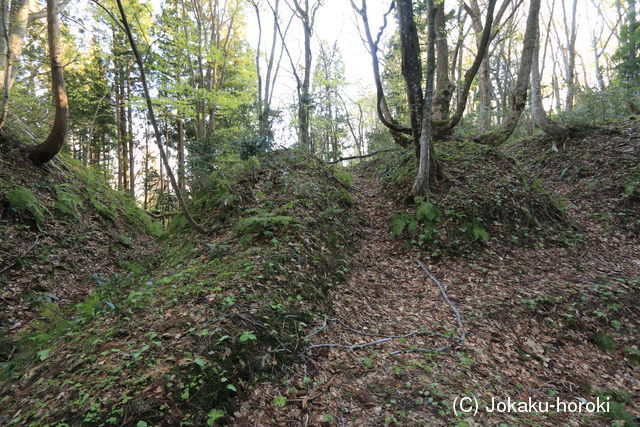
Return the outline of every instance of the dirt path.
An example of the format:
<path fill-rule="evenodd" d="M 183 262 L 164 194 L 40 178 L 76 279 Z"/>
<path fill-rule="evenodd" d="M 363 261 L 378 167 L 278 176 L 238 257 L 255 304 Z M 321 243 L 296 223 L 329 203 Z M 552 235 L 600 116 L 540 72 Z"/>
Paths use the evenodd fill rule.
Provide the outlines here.
<path fill-rule="evenodd" d="M 388 235 L 388 217 L 394 213 L 394 202 L 381 192 L 379 184 L 359 175 L 354 181 L 354 193 L 367 224 L 347 282 L 334 294 L 335 320 L 310 338 L 309 346 L 316 346 L 303 357 L 303 362 L 287 369 L 278 382 L 262 381 L 235 413 L 235 425 L 414 425 L 418 424 L 437 425 L 512 422 L 555 425 L 559 422 L 607 424 L 605 418 L 594 415 L 542 414 L 490 414 L 481 410 L 475 419 L 465 414 L 455 415 L 452 406 L 456 397 L 476 396 L 482 408 L 495 396 L 517 400 L 595 400 L 596 394 L 613 389 L 629 411 L 638 412 L 640 379 L 626 360 L 622 347 L 638 344 L 638 310 L 619 304 L 618 299 L 638 300 L 638 268 L 633 260 L 640 260 L 639 244 L 612 236 L 604 241 L 588 237 L 580 247 L 522 248 L 496 251 L 473 259 L 452 259 L 435 264 L 424 261 L 462 313 L 468 338 L 443 352 L 391 353 L 417 347 L 434 348 L 453 343 L 458 334 L 454 315 L 434 283 L 427 279 L 415 262 L 421 255 Z M 604 352 L 592 343 L 598 328 L 616 318 L 619 333 L 611 332 L 618 345 L 616 352 Z M 588 307 L 594 298 L 605 301 L 611 292 L 620 313 L 593 314 Z M 368 346 L 356 347 L 380 339 L 380 335 L 401 335 L 416 331 L 429 331 L 452 337 L 417 335 Z"/>

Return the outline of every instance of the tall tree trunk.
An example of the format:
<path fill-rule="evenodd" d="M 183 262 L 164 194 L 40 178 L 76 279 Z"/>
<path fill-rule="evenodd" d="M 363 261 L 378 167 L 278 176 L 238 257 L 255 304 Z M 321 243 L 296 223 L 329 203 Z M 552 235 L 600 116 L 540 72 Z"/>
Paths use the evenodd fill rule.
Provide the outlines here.
<path fill-rule="evenodd" d="M 33 163 L 38 165 L 46 163 L 56 156 L 64 144 L 67 130 L 68 114 L 68 101 L 64 84 L 64 75 L 59 40 L 60 34 L 58 16 L 58 12 L 56 0 L 47 0 L 47 29 L 49 53 L 51 70 L 52 93 L 53 101 L 55 108 L 55 116 L 53 125 L 49 135 L 43 143 L 28 148 L 29 156 Z"/>
<path fill-rule="evenodd" d="M 2 95 L 0 102 L 0 129 L 4 126 L 7 117 L 10 95 L 17 71 L 15 65 L 16 61 L 20 58 L 24 44 L 29 18 L 29 12 L 30 0 L 13 0 L 9 9 L 6 5 L 3 5 L 3 13 L 5 20 L 2 30 L 4 42 L 0 47 L 0 91 Z"/>
<path fill-rule="evenodd" d="M 185 174 L 185 140 L 184 123 L 184 119 L 181 115 L 178 119 L 178 138 L 177 151 L 178 173 L 178 184 L 180 188 L 183 193 L 186 189 Z"/>
<path fill-rule="evenodd" d="M 122 0 L 116 0 L 123 26 L 136 60 L 139 70 L 150 121 L 154 130 L 156 141 L 162 161 L 164 164 L 179 205 L 186 219 L 194 230 L 202 234 L 206 234 L 205 230 L 195 222 L 188 209 L 184 199 L 168 161 L 162 142 L 162 138 L 154 112 L 153 105 L 149 90 L 143 63 L 142 58 L 138 50 L 126 17 L 126 14 L 122 4 Z"/>
<path fill-rule="evenodd" d="M 128 158 L 129 174 L 129 190 L 131 197 L 135 199 L 135 159 L 134 144 L 133 121 L 132 96 L 131 89 L 131 67 L 129 63 L 127 65 L 127 123 L 128 127 L 127 132 L 128 152 L 129 156 Z"/>
<path fill-rule="evenodd" d="M 573 0 L 571 26 L 567 27 L 566 12 L 564 14 L 564 22 L 567 33 L 567 64 L 566 77 L 567 91 L 566 95 L 565 108 L 569 110 L 573 109 L 575 93 L 575 69 L 576 47 L 575 49 L 577 34 L 577 25 L 576 20 L 577 4 L 577 0 Z M 563 1 L 563 11 L 565 11 Z"/>
<path fill-rule="evenodd" d="M 0 130 L 5 125 L 9 106 L 10 95 L 15 78 L 17 70 L 15 66 L 16 61 L 20 58 L 23 48 L 29 20 L 29 12 L 30 0 L 13 0 L 9 9 L 6 5 L 3 5 L 3 13 L 5 20 L 2 30 L 4 42 L 0 47 L 0 89 L 1 96 L 0 101 Z M 8 11 L 8 18 L 6 14 Z"/>
<path fill-rule="evenodd" d="M 552 149 L 558 152 L 556 141 L 565 142 L 569 136 L 569 130 L 560 124 L 549 119 L 543 107 L 541 87 L 541 78 L 539 70 L 539 51 L 540 45 L 539 28 L 536 28 L 536 43 L 532 58 L 531 79 L 531 98 L 530 103 L 532 115 L 534 123 L 546 133 L 554 138 Z"/>
<path fill-rule="evenodd" d="M 455 88 L 449 77 L 449 52 L 447 40 L 447 35 L 445 9 L 445 2 L 442 0 L 436 7 L 435 12 L 435 18 L 436 34 L 435 47 L 437 52 L 436 77 L 436 90 L 433 101 L 433 120 L 444 120 L 449 117 L 450 103 L 454 88 Z"/>
<path fill-rule="evenodd" d="M 455 111 L 452 117 L 447 120 L 431 123 L 432 135 L 436 139 L 443 137 L 447 134 L 459 123 L 466 108 L 468 98 L 472 83 L 479 70 L 481 64 L 487 53 L 492 33 L 495 6 L 497 0 L 489 0 L 486 19 L 480 42 L 478 46 L 478 50 L 471 66 L 466 72 L 461 87 Z"/>
<path fill-rule="evenodd" d="M 428 16 L 428 21 L 427 25 L 428 33 L 428 42 L 427 63 L 424 106 L 423 109 L 423 116 L 421 125 L 419 165 L 416 179 L 412 188 L 412 194 L 417 195 L 426 195 L 429 191 L 429 184 L 431 172 L 432 155 L 431 142 L 432 104 L 433 98 L 435 68 L 436 70 L 435 48 L 436 28 L 434 13 L 434 0 L 427 0 Z"/>
<path fill-rule="evenodd" d="M 527 93 L 529 84 L 533 55 L 535 49 L 540 7 L 540 0 L 531 0 L 523 42 L 523 48 L 515 86 L 511 95 L 511 109 L 508 116 L 502 125 L 494 131 L 484 134 L 477 138 L 478 142 L 491 145 L 499 145 L 506 141 L 513 132 L 518 123 L 527 102 Z"/>
<path fill-rule="evenodd" d="M 420 134 L 422 125 L 423 111 L 422 73 L 422 69 L 420 57 L 420 49 L 416 25 L 414 19 L 413 4 L 412 0 L 397 0 L 398 15 L 402 61 L 402 73 L 404 78 L 409 109 L 412 133 L 416 157 L 420 157 Z"/>
<path fill-rule="evenodd" d="M 304 23 L 304 71 L 301 90 L 301 97 L 299 101 L 299 113 L 300 142 L 302 146 L 311 151 L 313 151 L 313 149 L 309 133 L 309 118 L 311 107 L 310 82 L 311 68 L 312 59 L 311 42 L 312 30 L 307 19 Z"/>

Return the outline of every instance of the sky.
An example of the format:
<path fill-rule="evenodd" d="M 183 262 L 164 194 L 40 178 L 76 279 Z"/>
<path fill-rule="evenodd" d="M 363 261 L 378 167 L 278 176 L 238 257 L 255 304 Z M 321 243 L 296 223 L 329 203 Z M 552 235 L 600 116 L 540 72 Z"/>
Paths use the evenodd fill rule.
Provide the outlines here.
<path fill-rule="evenodd" d="M 353 10 L 349 0 L 325 0 L 317 15 L 314 38 L 311 45 L 316 59 L 320 39 L 330 43 L 336 41 L 344 60 L 347 85 L 345 89 L 347 96 L 354 100 L 375 92 L 370 56 L 359 32 L 360 19 Z M 580 73 L 580 81 L 585 72 L 591 86 L 595 86 L 595 77 L 593 63 L 593 51 L 591 45 L 591 32 L 595 30 L 598 37 L 604 39 L 609 32 L 606 27 L 601 31 L 602 24 L 593 2 L 598 3 L 611 23 L 615 23 L 616 10 L 608 4 L 614 2 L 607 0 L 578 0 L 577 19 L 578 26 L 576 47 L 580 55 L 577 61 L 576 72 Z M 574 0 L 543 0 L 541 10 L 541 29 L 544 34 L 550 15 L 560 36 L 564 38 L 563 13 L 563 4 L 569 14 Z M 286 57 L 282 62 L 282 67 L 275 95 L 276 101 L 283 107 L 291 103 L 295 93 L 295 82 Z M 375 34 L 382 23 L 382 16 L 388 9 L 390 2 L 386 0 L 368 0 L 367 5 L 371 29 Z M 288 37 L 288 44 L 295 59 L 301 58 L 302 48 L 302 28 L 299 22 L 294 21 Z M 252 8 L 248 8 L 246 14 L 248 42 L 254 50 L 257 46 L 258 33 L 255 13 Z M 552 72 L 551 55 L 549 50 L 543 77 L 543 86 L 550 81 Z M 286 123 L 281 123 L 281 137 L 290 140 L 295 137 L 292 129 L 286 129 Z M 392 14 L 389 19 L 385 35 L 389 36 L 395 31 L 396 21 Z M 262 16 L 263 28 L 270 28 L 269 14 L 264 12 Z M 448 0 L 447 10 L 457 10 L 458 1 Z M 528 9 L 528 1 L 524 1 L 519 13 L 526 13 Z M 607 53 L 613 53 L 615 46 L 613 41 L 607 49 Z M 549 6 L 555 1 L 554 11 L 551 15 Z M 282 11 L 290 12 L 286 5 L 282 5 Z M 556 34 L 552 28 L 552 38 L 555 44 Z M 557 64 L 556 70 L 560 70 L 563 64 Z M 263 44 L 268 43 L 263 37 Z"/>
<path fill-rule="evenodd" d="M 314 62 L 317 56 L 320 40 L 332 44 L 336 42 L 345 65 L 345 76 L 347 83 L 345 90 L 347 98 L 356 100 L 374 92 L 373 86 L 374 82 L 370 56 L 358 30 L 359 18 L 352 8 L 349 0 L 325 0 L 322 7 L 318 10 L 312 43 Z M 296 84 L 288 61 L 285 56 L 282 61 L 274 98 L 277 106 L 284 110 L 291 104 L 295 96 Z M 303 43 L 301 23 L 295 19 L 287 36 L 289 49 L 296 64 L 302 64 Z M 376 32 L 382 23 L 382 16 L 389 6 L 386 0 L 368 0 L 368 11 L 372 27 Z M 248 42 L 253 49 L 257 48 L 258 35 L 257 22 L 253 8 L 247 8 L 246 15 Z M 276 131 L 282 145 L 291 145 L 295 139 L 295 131 L 287 125 L 292 118 L 285 113 L 284 122 L 278 125 Z M 261 15 L 263 31 L 262 53 L 270 41 L 270 31 L 273 22 L 271 14 L 264 10 Z M 282 0 L 281 9 L 286 20 L 292 13 Z M 395 27 L 395 19 L 390 19 L 385 34 L 392 34 Z"/>

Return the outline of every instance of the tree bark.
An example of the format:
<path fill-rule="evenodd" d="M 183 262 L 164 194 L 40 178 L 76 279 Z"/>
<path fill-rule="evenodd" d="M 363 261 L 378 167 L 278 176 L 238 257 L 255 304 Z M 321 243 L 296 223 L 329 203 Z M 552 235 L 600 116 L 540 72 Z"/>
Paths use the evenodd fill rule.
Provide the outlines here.
<path fill-rule="evenodd" d="M 420 157 L 420 146 L 421 148 L 420 134 L 422 125 L 423 111 L 422 73 L 422 69 L 420 57 L 420 48 L 416 25 L 414 20 L 413 5 L 412 0 L 397 0 L 398 17 L 400 34 L 401 51 L 402 61 L 402 73 L 404 78 L 409 108 L 413 142 L 416 154 L 416 157 Z"/>
<path fill-rule="evenodd" d="M 569 130 L 560 124 L 549 119 L 543 107 L 541 87 L 541 78 L 539 70 L 539 51 L 540 47 L 539 26 L 535 30 L 536 45 L 533 52 L 531 74 L 531 97 L 530 104 L 534 123 L 546 133 L 554 138 L 552 149 L 558 151 L 556 141 L 564 142 L 569 138 Z"/>
<path fill-rule="evenodd" d="M 567 91 L 565 104 L 565 108 L 570 111 L 573 107 L 575 94 L 575 69 L 576 47 L 575 49 L 577 34 L 576 14 L 577 10 L 577 0 L 573 0 L 571 27 L 567 26 L 566 15 L 566 11 L 564 15 L 565 19 L 564 21 L 567 33 L 567 64 L 566 77 Z M 564 1 L 563 4 L 563 12 L 564 10 Z"/>
<path fill-rule="evenodd" d="M 527 95 L 532 65 L 533 54 L 535 49 L 540 6 L 540 0 L 531 0 L 527 21 L 523 43 L 523 48 L 515 86 L 511 95 L 511 109 L 507 118 L 503 124 L 495 131 L 484 134 L 476 139 L 480 143 L 497 146 L 505 142 L 513 132 L 527 103 Z"/>
<path fill-rule="evenodd" d="M 434 0 L 427 0 L 428 16 L 428 41 L 427 64 L 424 102 L 420 138 L 419 163 L 418 170 L 415 181 L 412 188 L 412 195 L 426 195 L 429 191 L 429 184 L 431 172 L 431 136 L 432 106 L 434 87 L 434 78 L 436 66 L 435 50 L 436 28 L 436 19 L 434 16 Z"/>
<path fill-rule="evenodd" d="M 3 10 L 8 11 L 8 20 L 2 29 L 5 42 L 1 46 L 3 51 L 0 51 L 0 91 L 2 95 L 0 102 L 0 130 L 5 125 L 8 113 L 10 95 L 17 71 L 15 66 L 16 60 L 20 58 L 23 49 L 29 18 L 29 12 L 30 0 L 14 0 L 11 5 L 10 10 L 3 6 Z"/>
<path fill-rule="evenodd" d="M 127 66 L 127 127 L 128 159 L 129 181 L 129 191 L 132 198 L 135 199 L 135 159 L 134 144 L 133 121 L 133 115 L 131 85 L 131 68 L 129 64 Z"/>
<path fill-rule="evenodd" d="M 68 101 L 64 84 L 64 75 L 61 54 L 61 50 L 59 44 L 60 34 L 58 16 L 58 12 L 56 0 L 47 0 L 47 29 L 49 53 L 51 71 L 52 91 L 53 102 L 55 107 L 55 116 L 53 125 L 49 135 L 43 143 L 28 148 L 28 154 L 33 163 L 37 165 L 43 164 L 51 160 L 58 154 L 64 143 L 66 135 L 68 118 Z"/>
<path fill-rule="evenodd" d="M 433 101 L 433 118 L 436 120 L 446 120 L 449 116 L 451 99 L 455 87 L 449 78 L 449 52 L 447 40 L 447 35 L 445 9 L 445 1 L 443 0 L 435 7 L 435 17 L 436 35 L 435 46 L 437 54 L 436 75 L 436 90 Z"/>
<path fill-rule="evenodd" d="M 188 209 L 175 177 L 170 167 L 162 142 L 162 138 L 154 112 L 143 63 L 142 58 L 139 52 L 127 20 L 125 11 L 121 0 L 116 0 L 122 23 L 139 69 L 142 84 L 150 121 L 154 130 L 156 141 L 162 161 L 164 164 L 179 205 L 182 212 L 193 229 L 199 233 L 206 234 L 205 230 L 193 219 Z"/>
<path fill-rule="evenodd" d="M 466 108 L 467 101 L 471 86 L 474 79 L 487 52 L 491 36 L 496 0 L 489 0 L 487 8 L 487 15 L 485 24 L 481 39 L 475 59 L 470 68 L 466 71 L 462 85 L 460 90 L 456 109 L 452 117 L 447 120 L 432 122 L 432 136 L 436 139 L 442 138 L 446 135 L 459 123 Z"/>

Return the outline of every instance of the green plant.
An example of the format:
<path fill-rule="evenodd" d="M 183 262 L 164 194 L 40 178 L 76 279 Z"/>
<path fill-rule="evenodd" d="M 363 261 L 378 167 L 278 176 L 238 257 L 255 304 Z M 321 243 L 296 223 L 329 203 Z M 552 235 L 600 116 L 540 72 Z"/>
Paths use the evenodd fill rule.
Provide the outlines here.
<path fill-rule="evenodd" d="M 224 418 L 225 416 L 225 412 L 219 409 L 213 409 L 208 412 L 207 417 L 207 426 L 211 426 L 215 425 L 217 421 Z"/>
<path fill-rule="evenodd" d="M 351 186 L 353 178 L 351 174 L 349 172 L 345 171 L 338 171 L 334 173 L 339 182 L 341 182 L 344 186 L 348 187 Z"/>
<path fill-rule="evenodd" d="M 279 407 L 283 407 L 286 405 L 287 401 L 286 397 L 282 395 L 277 395 L 273 400 L 273 405 Z"/>
<path fill-rule="evenodd" d="M 36 196 L 28 189 L 24 187 L 18 187 L 13 190 L 8 192 L 5 196 L 12 208 L 23 213 L 29 213 L 35 221 L 36 225 L 39 230 L 43 229 L 45 212 L 47 212 L 46 208 L 38 202 Z"/>
<path fill-rule="evenodd" d="M 76 194 L 71 190 L 71 186 L 67 184 L 55 185 L 56 197 L 55 208 L 61 213 L 65 215 L 70 215 L 75 218 L 79 218 L 79 211 L 84 208 L 84 206 L 81 197 Z"/>
<path fill-rule="evenodd" d="M 601 349 L 607 351 L 613 351 L 617 348 L 615 342 L 611 336 L 607 334 L 601 333 L 596 336 L 594 343 Z"/>

